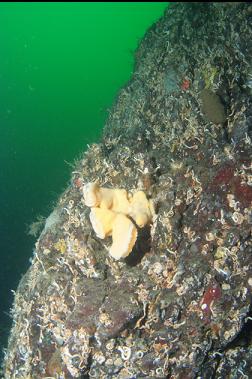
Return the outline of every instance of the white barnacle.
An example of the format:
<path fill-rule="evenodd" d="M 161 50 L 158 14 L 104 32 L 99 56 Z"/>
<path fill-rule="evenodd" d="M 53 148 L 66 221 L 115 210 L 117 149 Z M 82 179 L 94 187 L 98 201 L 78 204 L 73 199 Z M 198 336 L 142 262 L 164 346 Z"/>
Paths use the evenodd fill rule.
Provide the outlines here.
<path fill-rule="evenodd" d="M 239 225 L 243 223 L 244 219 L 244 216 L 240 213 L 235 211 L 232 215 L 232 219 L 235 223 Z"/>
<path fill-rule="evenodd" d="M 123 360 L 129 360 L 131 356 L 131 348 L 126 346 L 121 347 L 120 345 L 118 348 L 118 349 L 121 353 L 121 356 Z"/>
<path fill-rule="evenodd" d="M 136 356 L 138 360 L 139 359 L 143 358 L 144 354 L 144 352 L 140 350 L 136 352 Z"/>
<path fill-rule="evenodd" d="M 99 352 L 97 352 L 94 354 L 94 358 L 93 356 L 94 360 L 95 360 L 99 363 L 98 364 L 102 365 L 105 361 L 106 360 L 103 354 Z"/>
<path fill-rule="evenodd" d="M 159 375 L 157 376 L 164 375 L 164 371 L 162 367 L 158 367 L 155 372 L 157 373 L 155 374 Z"/>
<path fill-rule="evenodd" d="M 69 201 L 68 205 L 69 209 L 72 209 L 74 205 L 74 201 L 72 199 L 70 200 Z"/>

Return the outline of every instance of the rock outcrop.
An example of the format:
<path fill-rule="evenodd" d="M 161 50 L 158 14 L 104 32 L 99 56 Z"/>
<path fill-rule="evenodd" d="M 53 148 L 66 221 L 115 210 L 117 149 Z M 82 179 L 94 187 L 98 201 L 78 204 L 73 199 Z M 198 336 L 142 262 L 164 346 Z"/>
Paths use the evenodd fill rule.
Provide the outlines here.
<path fill-rule="evenodd" d="M 47 227 L 37 241 L 31 266 L 22 279 L 17 290 L 12 312 L 13 322 L 4 364 L 4 378 L 153 378 L 225 378 L 252 377 L 251 293 L 252 289 L 252 240 L 251 236 L 252 214 L 252 26 L 252 6 L 247 3 L 172 3 L 163 17 L 147 33 L 137 50 L 135 68 L 131 80 L 120 92 L 107 121 L 101 141 L 88 149 L 73 172 L 71 184 L 62 195 L 55 210 L 58 218 L 52 227 Z M 155 216 L 150 224 L 140 229 L 132 252 L 127 258 L 116 261 L 108 255 L 109 238 L 102 240 L 96 236 L 89 219 L 90 208 L 85 205 L 82 188 L 89 182 L 98 182 L 101 187 L 143 191 L 154 202 Z"/>

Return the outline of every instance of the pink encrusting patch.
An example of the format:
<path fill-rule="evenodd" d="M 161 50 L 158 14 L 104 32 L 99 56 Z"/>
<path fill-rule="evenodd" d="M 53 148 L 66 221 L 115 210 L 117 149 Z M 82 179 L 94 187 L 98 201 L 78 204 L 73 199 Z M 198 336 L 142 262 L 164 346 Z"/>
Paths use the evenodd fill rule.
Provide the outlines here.
<path fill-rule="evenodd" d="M 213 179 L 209 187 L 212 191 L 222 193 L 227 193 L 227 191 L 234 194 L 235 199 L 239 201 L 241 206 L 245 208 L 245 207 L 249 207 L 252 201 L 252 187 L 247 184 L 243 182 L 241 177 L 235 174 L 236 169 L 237 168 L 229 164 L 227 164 L 219 170 Z M 227 187 L 221 187 L 225 185 Z"/>

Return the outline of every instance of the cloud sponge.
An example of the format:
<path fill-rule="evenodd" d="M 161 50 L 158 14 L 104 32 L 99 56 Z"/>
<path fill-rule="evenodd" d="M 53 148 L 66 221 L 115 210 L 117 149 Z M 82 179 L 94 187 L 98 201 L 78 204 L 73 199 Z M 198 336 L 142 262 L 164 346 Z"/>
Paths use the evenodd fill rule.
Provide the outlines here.
<path fill-rule="evenodd" d="M 127 257 L 132 251 L 138 235 L 137 226 L 141 228 L 152 221 L 152 219 L 154 212 L 152 204 L 147 198 L 143 191 L 138 191 L 133 195 L 129 193 L 124 189 L 113 189 L 100 187 L 97 183 L 87 183 L 83 189 L 83 193 L 85 205 L 91 207 L 90 220 L 93 228 L 97 236 L 102 239 L 112 235 L 112 245 L 109 251 L 110 255 L 116 260 Z"/>

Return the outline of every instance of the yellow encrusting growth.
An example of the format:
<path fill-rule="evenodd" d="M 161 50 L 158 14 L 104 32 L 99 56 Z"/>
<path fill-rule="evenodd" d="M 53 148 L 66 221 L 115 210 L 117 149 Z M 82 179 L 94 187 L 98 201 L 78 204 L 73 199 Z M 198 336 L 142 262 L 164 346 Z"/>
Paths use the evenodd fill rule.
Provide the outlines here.
<path fill-rule="evenodd" d="M 97 183 L 89 183 L 84 186 L 83 191 L 85 205 L 91 207 L 90 220 L 93 228 L 97 236 L 102 239 L 112 235 L 112 240 L 113 242 L 109 252 L 112 257 L 118 260 L 127 256 L 131 253 L 137 238 L 138 233 L 136 225 L 140 228 L 151 222 L 154 211 L 152 204 L 147 198 L 143 191 L 138 191 L 133 195 L 129 193 L 124 189 L 112 189 L 100 187 Z M 135 226 L 131 219 L 135 220 Z"/>

